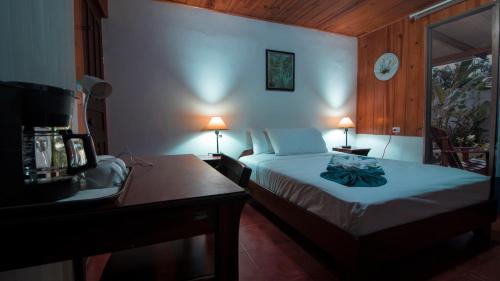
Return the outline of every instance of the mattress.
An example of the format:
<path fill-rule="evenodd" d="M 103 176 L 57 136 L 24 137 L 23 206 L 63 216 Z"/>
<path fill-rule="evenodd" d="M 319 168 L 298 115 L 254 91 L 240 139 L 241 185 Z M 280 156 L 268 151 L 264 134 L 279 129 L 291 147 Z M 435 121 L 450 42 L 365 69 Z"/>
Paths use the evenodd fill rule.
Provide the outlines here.
<path fill-rule="evenodd" d="M 277 156 L 273 154 L 262 154 L 246 156 L 238 159 L 252 169 L 251 180 L 279 196 L 317 215 L 356 236 L 363 235 L 447 212 L 488 200 L 490 191 L 489 184 L 489 177 L 466 171 L 452 168 L 402 161 L 378 159 L 386 174 L 387 184 L 379 187 L 347 187 L 320 177 L 320 173 L 326 170 L 327 165 L 333 153 L 323 153 L 287 156 Z"/>

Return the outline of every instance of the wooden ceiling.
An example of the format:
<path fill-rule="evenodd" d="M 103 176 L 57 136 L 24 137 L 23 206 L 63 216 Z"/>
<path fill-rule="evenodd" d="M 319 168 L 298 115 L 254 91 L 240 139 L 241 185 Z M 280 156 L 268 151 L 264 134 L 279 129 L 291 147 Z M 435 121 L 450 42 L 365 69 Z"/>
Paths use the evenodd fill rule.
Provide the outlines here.
<path fill-rule="evenodd" d="M 441 0 L 163 0 L 212 10 L 224 13 L 259 19 L 304 27 L 353 36 L 360 36 L 374 30 L 391 23 L 408 15 L 440 1 Z"/>

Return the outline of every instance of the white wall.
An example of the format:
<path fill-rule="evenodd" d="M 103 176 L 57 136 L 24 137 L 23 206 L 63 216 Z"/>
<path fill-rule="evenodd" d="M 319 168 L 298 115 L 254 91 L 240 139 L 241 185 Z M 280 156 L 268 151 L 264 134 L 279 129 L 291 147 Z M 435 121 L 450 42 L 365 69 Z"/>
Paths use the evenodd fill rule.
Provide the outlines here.
<path fill-rule="evenodd" d="M 342 115 L 350 115 L 355 121 L 357 49 L 356 38 L 222 14 L 175 4 L 148 0 L 111 0 L 110 5 L 110 16 L 103 23 L 105 77 L 112 83 L 114 91 L 108 102 L 108 121 L 111 153 L 119 153 L 127 145 L 135 154 L 168 154 L 187 153 L 204 154 L 215 151 L 215 138 L 213 132 L 201 132 L 211 114 L 223 116 L 231 130 L 226 132 L 221 140 L 222 151 L 236 157 L 247 145 L 246 129 L 252 127 L 295 127 L 316 126 L 324 130 L 329 146 L 343 144 L 343 133 L 339 130 L 331 130 Z M 294 52 L 296 61 L 296 92 L 265 91 L 265 49 L 271 49 Z"/>
<path fill-rule="evenodd" d="M 1 0 L 0 5 L 0 32 L 2 40 L 0 47 L 0 80 L 14 80 L 47 84 L 71 89 L 75 89 L 75 69 L 73 24 L 73 1 L 63 0 Z"/>
<path fill-rule="evenodd" d="M 75 53 L 73 5 L 73 0 L 1 0 L 0 5 L 0 81 L 23 81 L 50 85 L 75 90 Z M 73 118 L 74 124 L 77 124 L 76 118 Z"/>
<path fill-rule="evenodd" d="M 75 81 L 75 71 L 73 21 L 73 1 L 67 0 L 0 0 L 0 80 L 7 81 L 20 81 L 33 82 L 74 89 Z M 0 272 L 0 280 L 12 281 L 63 280 L 72 280 L 72 272 L 70 264 L 66 262 L 5 272 Z"/>
<path fill-rule="evenodd" d="M 390 143 L 388 144 L 390 136 L 388 135 L 379 135 L 357 134 L 355 143 L 357 147 L 362 147 L 371 148 L 369 156 L 380 158 L 383 154 L 384 148 L 387 146 L 384 159 L 392 159 L 416 162 L 423 162 L 424 149 L 422 137 L 392 136 Z"/>

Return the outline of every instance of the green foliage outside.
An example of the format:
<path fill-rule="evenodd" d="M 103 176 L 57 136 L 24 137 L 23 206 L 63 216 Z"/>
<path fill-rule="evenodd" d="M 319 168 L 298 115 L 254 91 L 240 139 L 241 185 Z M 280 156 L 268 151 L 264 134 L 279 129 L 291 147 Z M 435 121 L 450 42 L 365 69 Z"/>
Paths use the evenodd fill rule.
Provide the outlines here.
<path fill-rule="evenodd" d="M 483 147 L 487 147 L 489 140 L 488 130 L 489 126 L 490 104 L 490 93 L 492 85 L 491 70 L 491 55 L 484 58 L 477 58 L 432 68 L 432 126 L 438 127 L 446 130 L 455 146 Z"/>

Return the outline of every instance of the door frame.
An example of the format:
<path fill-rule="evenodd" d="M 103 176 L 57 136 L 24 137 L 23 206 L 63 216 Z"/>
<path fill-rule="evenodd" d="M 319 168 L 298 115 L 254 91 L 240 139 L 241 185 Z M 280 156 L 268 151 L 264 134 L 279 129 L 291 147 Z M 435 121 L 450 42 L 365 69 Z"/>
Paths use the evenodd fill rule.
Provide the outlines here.
<path fill-rule="evenodd" d="M 494 104 L 494 112 L 492 112 L 492 118 L 490 130 L 495 133 L 492 137 L 493 141 L 493 145 L 490 145 L 490 149 L 489 160 L 491 164 L 490 169 L 491 180 L 490 185 L 490 200 L 495 198 L 497 170 L 497 149 L 499 137 L 498 123 L 499 116 L 498 103 L 499 99 L 498 96 L 500 92 L 500 42 L 500 0 L 496 0 L 494 5 L 492 35 L 493 39 L 492 50 L 492 61 L 493 59 L 492 68 L 493 83 L 492 88 L 492 104 Z"/>
<path fill-rule="evenodd" d="M 498 118 L 498 96 L 499 90 L 498 86 L 499 72 L 499 39 L 500 0 L 496 0 L 495 2 L 479 7 L 449 18 L 439 22 L 428 25 L 426 29 L 426 52 L 427 50 L 425 82 L 426 86 L 425 101 L 425 116 L 424 123 L 425 127 L 424 134 L 424 163 L 429 163 L 432 158 L 432 141 L 430 131 L 432 93 L 432 30 L 437 27 L 456 21 L 469 16 L 489 10 L 493 10 L 492 31 L 492 70 L 493 84 L 491 94 L 491 101 L 492 107 L 491 112 L 492 116 L 496 116 L 496 118 L 491 118 L 491 123 L 490 127 L 491 137 L 489 149 L 489 174 L 494 178 L 496 163 L 496 150 L 498 134 L 497 124 Z"/>
<path fill-rule="evenodd" d="M 104 78 L 103 48 L 102 45 L 102 19 L 107 17 L 107 0 L 73 0 L 74 5 L 75 37 L 75 51 L 76 79 L 80 80 L 84 74 Z M 94 121 L 95 125 L 98 129 L 89 124 L 97 154 L 108 154 L 107 112 L 105 100 L 98 100 L 91 98 L 88 105 L 87 110 L 89 120 L 84 120 L 83 95 L 79 93 L 78 109 L 79 125 L 80 132 L 86 133 L 84 123 Z"/>

